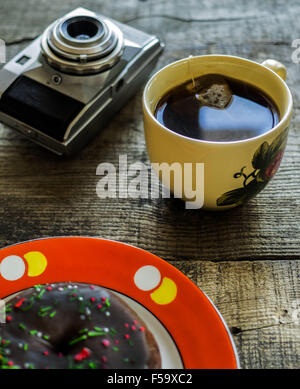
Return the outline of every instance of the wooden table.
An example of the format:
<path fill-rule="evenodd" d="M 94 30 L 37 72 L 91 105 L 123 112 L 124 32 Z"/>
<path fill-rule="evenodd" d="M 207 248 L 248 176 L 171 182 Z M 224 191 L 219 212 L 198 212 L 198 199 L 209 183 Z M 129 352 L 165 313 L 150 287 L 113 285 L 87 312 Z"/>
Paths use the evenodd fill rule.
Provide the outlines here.
<path fill-rule="evenodd" d="M 26 140 L 6 127 L 0 127 L 0 177 L 1 215 L 0 238 L 1 246 L 35 238 L 60 235 L 91 235 L 125 242 L 150 251 L 173 264 L 194 281 L 214 302 L 232 330 L 243 368 L 300 368 L 300 300 L 299 285 L 300 239 L 299 185 L 300 177 L 300 66 L 292 62 L 292 41 L 300 37 L 299 17 L 300 13 L 299 1 L 226 1 L 174 0 L 170 1 L 150 0 L 146 1 L 130 0 L 84 0 L 84 6 L 161 37 L 167 46 L 157 65 L 157 69 L 173 61 L 189 55 L 220 53 L 242 56 L 260 62 L 267 58 L 275 58 L 285 64 L 288 70 L 287 82 L 294 96 L 295 109 L 286 152 L 280 170 L 272 182 L 261 194 L 244 206 L 228 212 L 214 213 L 186 210 L 180 200 L 162 199 L 152 200 L 114 199 L 99 199 L 96 194 L 96 166 L 103 161 L 117 164 L 119 154 L 128 154 L 128 162 L 142 161 L 149 164 L 144 141 L 140 91 L 89 146 L 73 158 L 62 160 Z M 41 32 L 53 20 L 83 3 L 78 0 L 22 0 L 0 0 L 1 20 L 0 37 L 8 43 L 7 54 L 9 59 Z"/>

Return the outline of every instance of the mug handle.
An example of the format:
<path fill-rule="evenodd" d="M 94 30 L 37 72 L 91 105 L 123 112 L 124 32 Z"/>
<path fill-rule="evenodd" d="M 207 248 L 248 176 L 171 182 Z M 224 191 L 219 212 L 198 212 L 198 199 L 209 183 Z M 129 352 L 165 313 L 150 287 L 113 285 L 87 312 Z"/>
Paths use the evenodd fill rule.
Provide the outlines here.
<path fill-rule="evenodd" d="M 278 75 L 285 81 L 287 72 L 286 67 L 280 62 L 276 60 L 272 59 L 267 59 L 261 63 L 262 65 L 270 69 L 276 73 Z"/>

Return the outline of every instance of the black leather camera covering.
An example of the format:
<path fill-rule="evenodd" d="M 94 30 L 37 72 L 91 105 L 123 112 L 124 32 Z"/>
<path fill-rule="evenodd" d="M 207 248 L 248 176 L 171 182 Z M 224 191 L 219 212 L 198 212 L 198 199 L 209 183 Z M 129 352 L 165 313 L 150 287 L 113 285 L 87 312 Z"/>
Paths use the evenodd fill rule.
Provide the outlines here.
<path fill-rule="evenodd" d="M 50 136 L 59 141 L 62 141 L 67 128 L 70 123 L 83 108 L 84 104 L 74 99 L 37 82 L 25 76 L 20 76 L 3 94 L 0 100 L 0 111 Z"/>

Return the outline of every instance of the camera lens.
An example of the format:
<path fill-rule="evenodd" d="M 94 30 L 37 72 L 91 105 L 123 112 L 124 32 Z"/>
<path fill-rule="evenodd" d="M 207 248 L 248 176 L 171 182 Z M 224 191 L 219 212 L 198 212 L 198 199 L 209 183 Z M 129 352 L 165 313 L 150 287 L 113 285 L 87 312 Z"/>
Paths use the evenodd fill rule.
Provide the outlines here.
<path fill-rule="evenodd" d="M 77 40 L 86 40 L 90 39 L 103 32 L 103 27 L 99 20 L 93 18 L 83 17 L 75 17 L 65 21 L 62 27 L 63 32 L 70 37 Z"/>
<path fill-rule="evenodd" d="M 92 23 L 88 21 L 76 21 L 78 22 L 74 22 L 68 26 L 67 30 L 70 36 L 75 39 L 81 39 L 79 40 L 89 39 L 96 35 L 98 31 L 98 28 Z"/>

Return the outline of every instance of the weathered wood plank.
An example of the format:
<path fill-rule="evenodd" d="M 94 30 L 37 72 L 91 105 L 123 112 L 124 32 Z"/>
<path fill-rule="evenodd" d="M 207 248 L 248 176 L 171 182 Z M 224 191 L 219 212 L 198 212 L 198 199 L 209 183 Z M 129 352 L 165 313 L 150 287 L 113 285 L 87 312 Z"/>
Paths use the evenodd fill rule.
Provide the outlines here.
<path fill-rule="evenodd" d="M 127 106 L 107 129 L 80 154 L 71 159 L 62 161 L 22 139 L 16 134 L 9 130 L 2 132 L 0 148 L 0 174 L 1 180 L 0 195 L 3 200 L 0 215 L 2 222 L 0 230 L 0 239 L 2 245 L 36 237 L 60 234 L 73 234 L 96 235 L 131 243 L 149 250 L 169 260 L 182 259 L 203 259 L 218 260 L 244 258 L 291 257 L 300 259 L 299 240 L 299 167 L 300 153 L 292 142 L 298 142 L 295 129 L 291 133 L 288 149 L 285 155 L 281 169 L 273 181 L 261 194 L 244 206 L 230 212 L 218 213 L 185 210 L 184 205 L 180 200 L 169 199 L 145 200 L 123 199 L 99 199 L 96 194 L 96 185 L 99 179 L 96 175 L 96 166 L 103 161 L 111 162 L 118 166 L 118 154 L 128 154 L 128 162 L 147 161 L 143 138 L 142 124 L 139 118 L 140 112 L 140 102 L 137 98 Z M 31 219 L 35 220 L 30 229 Z"/>
<path fill-rule="evenodd" d="M 174 262 L 175 266 L 181 270 L 199 286 L 211 299 L 220 311 L 231 330 L 238 350 L 243 368 L 300 368 L 300 316 L 299 261 L 288 260 L 282 261 L 270 261 L 263 262 L 259 261 L 251 262 L 247 261 L 214 263 L 210 262 Z"/>

